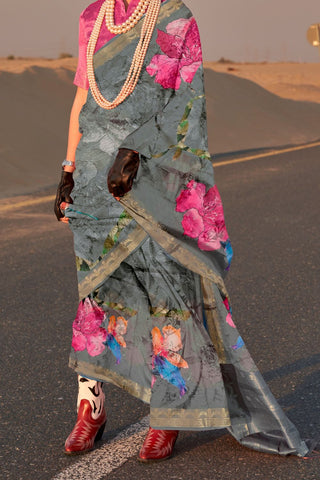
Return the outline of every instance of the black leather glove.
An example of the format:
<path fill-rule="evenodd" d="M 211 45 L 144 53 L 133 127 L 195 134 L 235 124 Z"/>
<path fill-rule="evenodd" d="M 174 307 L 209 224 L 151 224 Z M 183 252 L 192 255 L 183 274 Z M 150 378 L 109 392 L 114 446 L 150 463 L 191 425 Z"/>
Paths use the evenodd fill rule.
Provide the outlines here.
<path fill-rule="evenodd" d="M 54 211 L 56 216 L 58 220 L 61 220 L 64 216 L 60 209 L 61 202 L 64 202 L 72 204 L 74 202 L 70 196 L 72 190 L 74 186 L 73 175 L 71 172 L 62 171 L 61 179 L 59 184 L 57 188 L 57 192 L 55 201 L 54 206 Z"/>
<path fill-rule="evenodd" d="M 131 190 L 133 182 L 138 170 L 139 166 L 139 154 L 135 151 L 125 148 L 120 148 L 118 152 L 117 156 L 112 166 L 109 171 L 107 181 L 109 192 L 115 197 L 122 197 L 126 193 Z"/>

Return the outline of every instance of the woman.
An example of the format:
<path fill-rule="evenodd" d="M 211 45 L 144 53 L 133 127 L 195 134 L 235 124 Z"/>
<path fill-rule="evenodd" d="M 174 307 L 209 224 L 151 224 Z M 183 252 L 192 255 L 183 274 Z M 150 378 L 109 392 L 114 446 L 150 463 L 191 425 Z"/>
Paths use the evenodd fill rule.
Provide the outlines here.
<path fill-rule="evenodd" d="M 197 25 L 189 9 L 179 0 L 97 0 L 81 14 L 79 62 L 75 82 L 78 88 L 71 114 L 67 155 L 54 209 L 59 220 L 68 221 L 73 232 L 78 273 L 80 303 L 74 324 L 70 366 L 78 373 L 79 389 L 77 423 L 66 441 L 65 452 L 69 454 L 87 452 L 101 436 L 106 422 L 102 383 L 111 382 L 150 404 L 150 428 L 139 455 L 140 461 L 162 460 L 171 456 L 179 430 L 202 430 L 225 428 L 243 445 L 271 453 L 305 455 L 307 447 L 272 395 L 251 358 L 233 322 L 229 297 L 223 280 L 230 265 L 232 250 L 225 225 L 221 200 L 214 182 L 212 166 L 207 148 L 207 135 L 201 47 Z"/>

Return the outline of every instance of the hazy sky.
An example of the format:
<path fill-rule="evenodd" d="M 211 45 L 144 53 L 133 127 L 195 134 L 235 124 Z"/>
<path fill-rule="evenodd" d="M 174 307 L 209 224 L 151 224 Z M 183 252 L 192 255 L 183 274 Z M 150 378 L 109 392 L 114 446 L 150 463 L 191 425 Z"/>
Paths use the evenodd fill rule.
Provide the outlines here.
<path fill-rule="evenodd" d="M 239 61 L 270 61 L 285 60 L 318 62 L 320 58 L 319 51 L 307 43 L 306 31 L 311 23 L 320 23 L 320 0 L 185 0 L 186 4 L 190 7 L 199 23 L 205 59 L 214 60 L 222 56 Z M 33 56 L 56 57 L 62 52 L 77 54 L 78 15 L 91 2 L 83 0 L 1 0 L 0 29 L 0 57 L 12 54 L 19 56 Z"/>

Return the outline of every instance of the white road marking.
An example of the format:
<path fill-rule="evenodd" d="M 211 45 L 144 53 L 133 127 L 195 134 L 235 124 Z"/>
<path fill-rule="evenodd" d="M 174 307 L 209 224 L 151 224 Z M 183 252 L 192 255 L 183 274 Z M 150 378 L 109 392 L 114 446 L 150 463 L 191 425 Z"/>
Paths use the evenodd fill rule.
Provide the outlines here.
<path fill-rule="evenodd" d="M 230 165 L 238 163 L 243 163 L 254 160 L 273 156 L 296 151 L 312 148 L 320 146 L 320 141 L 319 141 L 293 147 L 292 147 L 269 151 L 262 153 L 249 156 L 236 158 L 229 160 L 213 163 L 214 169 L 223 166 Z M 6 199 L 2 205 L 0 205 L 0 214 L 4 213 L 21 208 L 39 204 L 47 202 L 53 202 L 55 198 L 55 195 L 48 195 L 50 196 L 39 197 L 34 199 L 30 199 L 14 203 L 14 199 Z"/>
<path fill-rule="evenodd" d="M 17 202 L 15 204 L 14 199 L 6 199 L 5 203 L 2 205 L 0 205 L 0 213 L 4 213 L 8 211 L 18 209 L 20 208 L 43 203 L 54 201 L 56 196 L 54 195 L 47 195 L 49 196 L 45 196 L 26 200 Z"/>
<path fill-rule="evenodd" d="M 112 440 L 93 451 L 80 457 L 80 460 L 56 475 L 52 480 L 99 480 L 124 464 L 130 458 L 138 454 L 149 426 L 149 415 L 140 421 L 130 426 L 121 432 Z"/>
<path fill-rule="evenodd" d="M 250 161 L 262 158 L 269 157 L 286 153 L 302 150 L 315 147 L 320 146 L 320 141 L 316 141 L 318 142 L 314 142 L 307 144 L 301 145 L 293 147 L 284 148 L 276 150 L 273 150 L 262 153 L 244 157 L 241 157 L 229 160 L 213 163 L 214 169 L 221 166 L 230 165 L 237 163 L 241 163 Z"/>

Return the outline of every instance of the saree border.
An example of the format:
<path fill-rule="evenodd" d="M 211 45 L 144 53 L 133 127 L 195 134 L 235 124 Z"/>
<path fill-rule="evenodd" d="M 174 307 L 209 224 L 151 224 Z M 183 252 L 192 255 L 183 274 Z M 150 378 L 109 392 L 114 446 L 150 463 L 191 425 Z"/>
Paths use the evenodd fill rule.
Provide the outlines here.
<path fill-rule="evenodd" d="M 158 222 L 143 208 L 139 204 L 132 196 L 130 192 L 129 192 L 119 200 L 123 206 L 143 229 L 157 242 L 166 250 L 166 252 L 187 268 L 197 274 L 210 280 L 216 284 L 222 294 L 228 298 L 229 297 L 223 280 L 220 276 L 213 272 L 208 266 L 189 250 L 184 247 L 169 233 L 163 230 Z"/>
<path fill-rule="evenodd" d="M 150 412 L 150 426 L 153 428 L 170 428 L 174 429 L 174 428 L 186 430 L 191 429 L 196 430 L 224 428 L 231 427 L 231 422 L 230 417 L 227 409 L 222 407 L 221 408 L 205 409 L 192 409 L 188 410 L 184 409 L 160 409 L 151 407 Z"/>
<path fill-rule="evenodd" d="M 109 254 L 102 259 L 86 276 L 78 285 L 79 297 L 80 301 L 87 296 L 99 286 L 106 278 L 108 276 L 114 272 L 120 265 L 148 236 L 146 232 L 138 225 L 137 225 L 125 240 L 124 240 L 112 249 Z"/>
<path fill-rule="evenodd" d="M 140 39 L 141 31 L 145 15 L 143 16 L 136 25 L 135 27 L 128 32 L 124 34 L 118 35 L 114 37 L 110 40 L 95 53 L 94 58 L 94 68 L 98 68 L 108 61 L 115 57 L 117 55 L 133 41 Z M 160 23 L 177 11 L 177 8 L 182 8 L 186 6 L 179 0 L 172 1 L 169 0 L 161 5 L 159 15 L 157 20 L 156 29 L 159 23 Z M 108 47 L 112 47 L 109 50 Z"/>
<path fill-rule="evenodd" d="M 87 376 L 95 379 L 99 381 L 106 382 L 110 383 L 126 391 L 133 396 L 139 399 L 148 404 L 150 404 L 151 396 L 151 389 L 140 385 L 139 384 L 105 368 L 98 366 L 85 362 L 74 359 L 69 359 L 69 367 L 73 369 L 80 375 Z"/>

